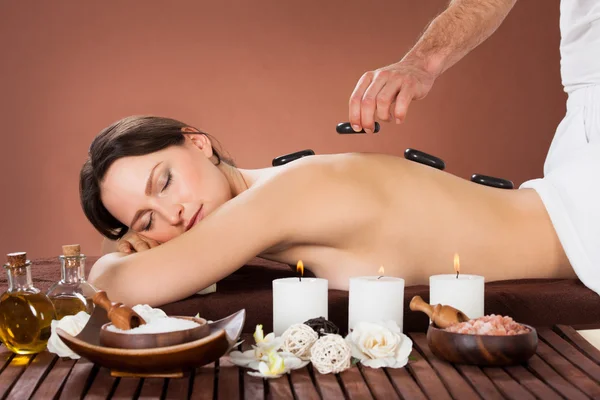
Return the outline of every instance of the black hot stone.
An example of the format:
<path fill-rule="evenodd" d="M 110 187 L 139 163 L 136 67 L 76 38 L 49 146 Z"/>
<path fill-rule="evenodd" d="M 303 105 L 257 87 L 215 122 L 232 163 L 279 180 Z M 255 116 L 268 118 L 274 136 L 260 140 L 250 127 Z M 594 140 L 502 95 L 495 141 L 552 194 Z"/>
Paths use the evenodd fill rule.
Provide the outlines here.
<path fill-rule="evenodd" d="M 355 134 L 366 133 L 364 129 L 358 132 L 354 131 L 350 123 L 351 122 L 346 122 L 342 123 L 339 123 L 336 127 L 336 132 L 340 134 Z M 380 129 L 380 124 L 377 122 L 375 122 L 375 128 L 374 133 L 378 133 Z"/>
<path fill-rule="evenodd" d="M 332 322 L 322 317 L 311 319 L 303 323 L 310 327 L 321 337 L 327 334 L 339 334 L 339 328 Z"/>
<path fill-rule="evenodd" d="M 276 157 L 272 161 L 272 166 L 280 166 L 303 157 L 315 155 L 315 152 L 311 149 L 307 149 L 296 152 Z"/>
<path fill-rule="evenodd" d="M 514 185 L 512 181 L 500 178 L 493 177 L 479 174 L 473 174 L 470 181 L 480 184 L 493 187 L 505 189 L 513 189 Z"/>
<path fill-rule="evenodd" d="M 435 168 L 440 170 L 444 170 L 446 166 L 445 163 L 442 159 L 418 150 L 408 148 L 405 151 L 404 155 L 407 160 L 413 161 Z"/>

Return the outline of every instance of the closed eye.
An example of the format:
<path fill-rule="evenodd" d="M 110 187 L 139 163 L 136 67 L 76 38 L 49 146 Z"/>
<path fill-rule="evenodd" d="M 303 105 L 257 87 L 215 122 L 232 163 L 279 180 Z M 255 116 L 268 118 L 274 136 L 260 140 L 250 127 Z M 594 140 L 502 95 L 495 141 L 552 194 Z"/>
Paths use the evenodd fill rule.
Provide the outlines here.
<path fill-rule="evenodd" d="M 143 227 L 142 231 L 148 231 L 152 228 L 153 220 L 153 213 L 150 213 L 150 216 L 147 224 Z"/>
<path fill-rule="evenodd" d="M 169 187 L 172 182 L 173 177 L 172 176 L 171 171 L 169 171 L 168 174 L 167 179 L 161 191 L 162 192 L 164 191 Z"/>

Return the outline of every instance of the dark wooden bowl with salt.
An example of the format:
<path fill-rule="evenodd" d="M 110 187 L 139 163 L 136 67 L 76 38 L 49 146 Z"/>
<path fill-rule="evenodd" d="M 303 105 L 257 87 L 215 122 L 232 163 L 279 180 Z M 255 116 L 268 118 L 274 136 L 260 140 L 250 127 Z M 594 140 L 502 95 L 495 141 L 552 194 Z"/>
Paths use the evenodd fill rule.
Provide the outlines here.
<path fill-rule="evenodd" d="M 466 334 L 450 332 L 430 324 L 427 333 L 427 340 L 430 350 L 439 358 L 452 363 L 482 366 L 506 366 L 524 363 L 534 355 L 537 349 L 538 339 L 536 330 L 532 326 L 520 324 L 530 330 L 526 333 L 506 336 Z"/>

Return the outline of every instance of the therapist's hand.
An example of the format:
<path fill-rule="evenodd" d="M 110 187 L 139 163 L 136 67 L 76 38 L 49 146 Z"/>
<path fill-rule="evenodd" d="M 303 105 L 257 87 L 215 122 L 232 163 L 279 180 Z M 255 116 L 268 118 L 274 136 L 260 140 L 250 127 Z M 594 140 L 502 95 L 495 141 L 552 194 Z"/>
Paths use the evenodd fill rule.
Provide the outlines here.
<path fill-rule="evenodd" d="M 435 76 L 427 71 L 417 63 L 405 59 L 397 63 L 372 71 L 366 72 L 359 80 L 350 98 L 349 105 L 349 119 L 354 130 L 359 131 L 364 128 L 369 133 L 373 133 L 375 119 L 386 121 L 394 120 L 398 124 L 404 122 L 411 101 L 424 98 L 429 92 L 435 80 Z"/>

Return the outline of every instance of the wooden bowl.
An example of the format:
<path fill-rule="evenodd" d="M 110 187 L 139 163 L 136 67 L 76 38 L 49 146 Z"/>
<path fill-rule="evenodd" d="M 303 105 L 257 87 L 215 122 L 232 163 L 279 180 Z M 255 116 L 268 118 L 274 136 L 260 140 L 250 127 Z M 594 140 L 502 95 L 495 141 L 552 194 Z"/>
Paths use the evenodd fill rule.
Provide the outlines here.
<path fill-rule="evenodd" d="M 103 367 L 110 368 L 112 376 L 157 377 L 182 377 L 186 371 L 215 361 L 232 349 L 239 340 L 245 321 L 245 310 L 242 309 L 234 314 L 215 322 L 210 322 L 206 324 L 209 330 L 208 335 L 200 339 L 181 344 L 163 347 L 142 349 L 126 349 L 102 346 L 99 342 L 100 324 L 95 329 L 93 324 L 75 337 L 57 327 L 56 331 L 61 340 L 72 350 L 79 355 Z M 107 319 L 104 311 L 102 326 L 106 323 Z"/>
<path fill-rule="evenodd" d="M 478 335 L 449 332 L 432 325 L 427 330 L 427 340 L 430 350 L 439 358 L 452 363 L 482 366 L 506 366 L 524 363 L 536 353 L 538 338 L 536 330 L 529 325 L 521 324 L 531 331 L 523 334 L 508 336 Z"/>
<path fill-rule="evenodd" d="M 150 333 L 130 334 L 111 331 L 107 328 L 113 324 L 107 323 L 101 327 L 99 340 L 102 346 L 117 348 L 140 349 L 154 348 L 171 346 L 189 342 L 200 339 L 209 335 L 210 330 L 205 319 L 200 318 L 181 316 L 174 316 L 170 318 L 176 318 L 194 321 L 200 325 L 190 329 L 169 332 L 157 333 Z"/>

